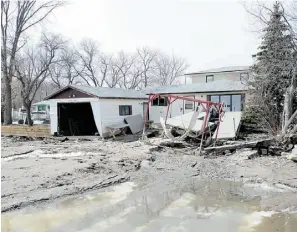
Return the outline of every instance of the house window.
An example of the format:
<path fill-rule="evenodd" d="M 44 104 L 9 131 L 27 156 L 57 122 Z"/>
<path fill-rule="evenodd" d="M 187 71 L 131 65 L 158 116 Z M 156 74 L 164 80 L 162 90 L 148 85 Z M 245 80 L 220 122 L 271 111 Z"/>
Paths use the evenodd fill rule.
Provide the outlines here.
<path fill-rule="evenodd" d="M 120 105 L 119 108 L 119 115 L 122 116 L 128 115 L 132 115 L 132 105 Z"/>
<path fill-rule="evenodd" d="M 240 80 L 243 81 L 248 81 L 249 79 L 249 73 L 240 73 Z"/>
<path fill-rule="evenodd" d="M 194 105 L 194 102 L 185 100 L 185 109 L 193 109 Z"/>
<path fill-rule="evenodd" d="M 153 100 L 151 105 L 154 106 L 167 106 L 168 102 L 168 98 L 166 97 L 159 97 L 157 98 L 156 98 Z"/>
<path fill-rule="evenodd" d="M 238 111 L 242 111 L 245 98 L 244 94 L 232 94 L 228 95 L 212 95 L 208 96 L 208 100 L 212 101 L 213 102 L 223 102 L 224 104 L 224 110 L 228 112 L 229 111 L 237 112 Z"/>
<path fill-rule="evenodd" d="M 46 105 L 38 105 L 38 111 L 46 111 Z"/>
<path fill-rule="evenodd" d="M 214 76 L 212 75 L 207 75 L 206 78 L 206 83 L 211 82 L 215 81 L 214 80 Z"/>

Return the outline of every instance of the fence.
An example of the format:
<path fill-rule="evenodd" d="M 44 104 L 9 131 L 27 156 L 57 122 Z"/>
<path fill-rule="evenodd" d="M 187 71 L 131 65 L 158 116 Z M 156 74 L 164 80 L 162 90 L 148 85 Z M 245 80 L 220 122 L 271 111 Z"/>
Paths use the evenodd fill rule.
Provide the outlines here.
<path fill-rule="evenodd" d="M 49 137 L 50 135 L 50 127 L 47 125 L 38 125 L 34 126 L 20 125 L 11 125 L 9 126 L 1 126 L 1 134 L 6 135 L 26 136 L 33 137 Z"/>
<path fill-rule="evenodd" d="M 49 122 L 50 116 L 47 112 L 32 112 L 31 116 L 32 120 L 38 120 L 36 121 L 43 120 L 48 120 Z M 16 123 L 20 120 L 25 120 L 27 115 L 26 112 L 16 111 L 18 110 L 12 110 L 12 118 L 15 123 L 13 124 L 18 124 Z"/>

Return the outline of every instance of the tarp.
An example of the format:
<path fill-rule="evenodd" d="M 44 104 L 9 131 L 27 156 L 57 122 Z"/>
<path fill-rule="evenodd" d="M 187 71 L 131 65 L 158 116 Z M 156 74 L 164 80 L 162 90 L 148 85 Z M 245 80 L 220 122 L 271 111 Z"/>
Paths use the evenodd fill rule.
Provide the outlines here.
<path fill-rule="evenodd" d="M 132 134 L 138 133 L 139 132 L 143 130 L 144 122 L 143 117 L 139 114 L 136 115 L 130 116 L 125 117 L 125 122 L 130 125 L 129 126 L 131 130 Z"/>
<path fill-rule="evenodd" d="M 102 129 L 101 120 L 100 107 L 100 103 L 99 101 L 97 102 L 90 102 L 92 109 L 93 114 L 95 123 L 98 131 L 101 136 L 102 136 Z"/>
<path fill-rule="evenodd" d="M 219 130 L 217 138 L 220 139 L 226 139 L 235 138 L 237 134 L 240 124 L 242 113 L 243 112 L 225 112 L 223 118 L 222 118 L 220 123 Z M 215 131 L 213 135 L 213 138 L 215 138 L 217 132 Z"/>

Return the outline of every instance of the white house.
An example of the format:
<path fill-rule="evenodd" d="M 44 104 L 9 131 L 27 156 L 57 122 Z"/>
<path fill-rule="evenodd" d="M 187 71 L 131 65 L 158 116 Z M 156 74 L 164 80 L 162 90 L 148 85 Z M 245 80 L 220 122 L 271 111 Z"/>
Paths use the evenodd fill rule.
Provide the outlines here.
<path fill-rule="evenodd" d="M 139 114 L 143 116 L 143 112 L 146 111 L 147 101 L 147 96 L 140 91 L 115 88 L 96 87 L 76 85 L 70 85 L 54 93 L 46 98 L 50 103 L 51 134 L 73 135 L 72 130 L 76 131 L 75 135 L 93 135 L 97 133 L 104 136 L 109 132 L 106 126 L 123 123 L 126 116 Z"/>
<path fill-rule="evenodd" d="M 159 94 L 161 95 L 150 104 L 150 110 L 149 119 L 154 120 L 154 122 L 159 122 L 160 116 L 165 116 L 167 108 L 167 99 L 166 94 L 174 94 L 180 96 L 189 97 L 202 100 L 206 100 L 216 102 L 225 102 L 225 111 L 242 111 L 244 105 L 249 97 L 247 93 L 248 88 L 247 81 L 250 75 L 250 71 L 248 66 L 237 66 L 235 67 L 227 67 L 185 74 L 187 77 L 192 79 L 192 84 L 164 86 L 145 90 L 147 94 Z M 170 105 L 168 117 L 172 117 L 187 113 L 194 110 L 197 103 L 179 99 Z"/>
<path fill-rule="evenodd" d="M 237 81 L 246 82 L 250 77 L 251 72 L 250 71 L 250 67 L 248 66 L 227 66 L 229 67 L 224 67 L 212 69 L 193 72 L 185 74 L 185 76 L 191 79 L 192 79 L 192 83 L 206 83 L 223 80 L 233 81 Z"/>

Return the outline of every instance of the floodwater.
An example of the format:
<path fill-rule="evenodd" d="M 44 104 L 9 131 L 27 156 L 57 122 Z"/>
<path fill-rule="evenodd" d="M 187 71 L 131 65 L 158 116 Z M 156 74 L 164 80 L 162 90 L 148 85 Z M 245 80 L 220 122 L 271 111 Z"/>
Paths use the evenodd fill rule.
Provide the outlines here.
<path fill-rule="evenodd" d="M 232 232 L 272 232 L 277 231 L 296 232 L 297 224 L 297 214 L 286 212 L 262 211 L 260 207 L 261 197 L 272 189 L 256 187 L 256 189 L 238 182 L 221 180 L 200 182 L 176 187 L 167 191 L 165 187 L 158 187 L 159 191 L 152 191 L 152 187 L 138 186 L 130 181 L 108 189 L 106 192 L 94 193 L 65 199 L 47 206 L 36 208 L 29 208 L 2 214 L 2 220 L 1 231 L 46 232 L 67 231 L 84 232 L 103 231 L 124 232 L 187 231 L 209 231 Z M 281 194 L 280 190 L 277 194 Z"/>

